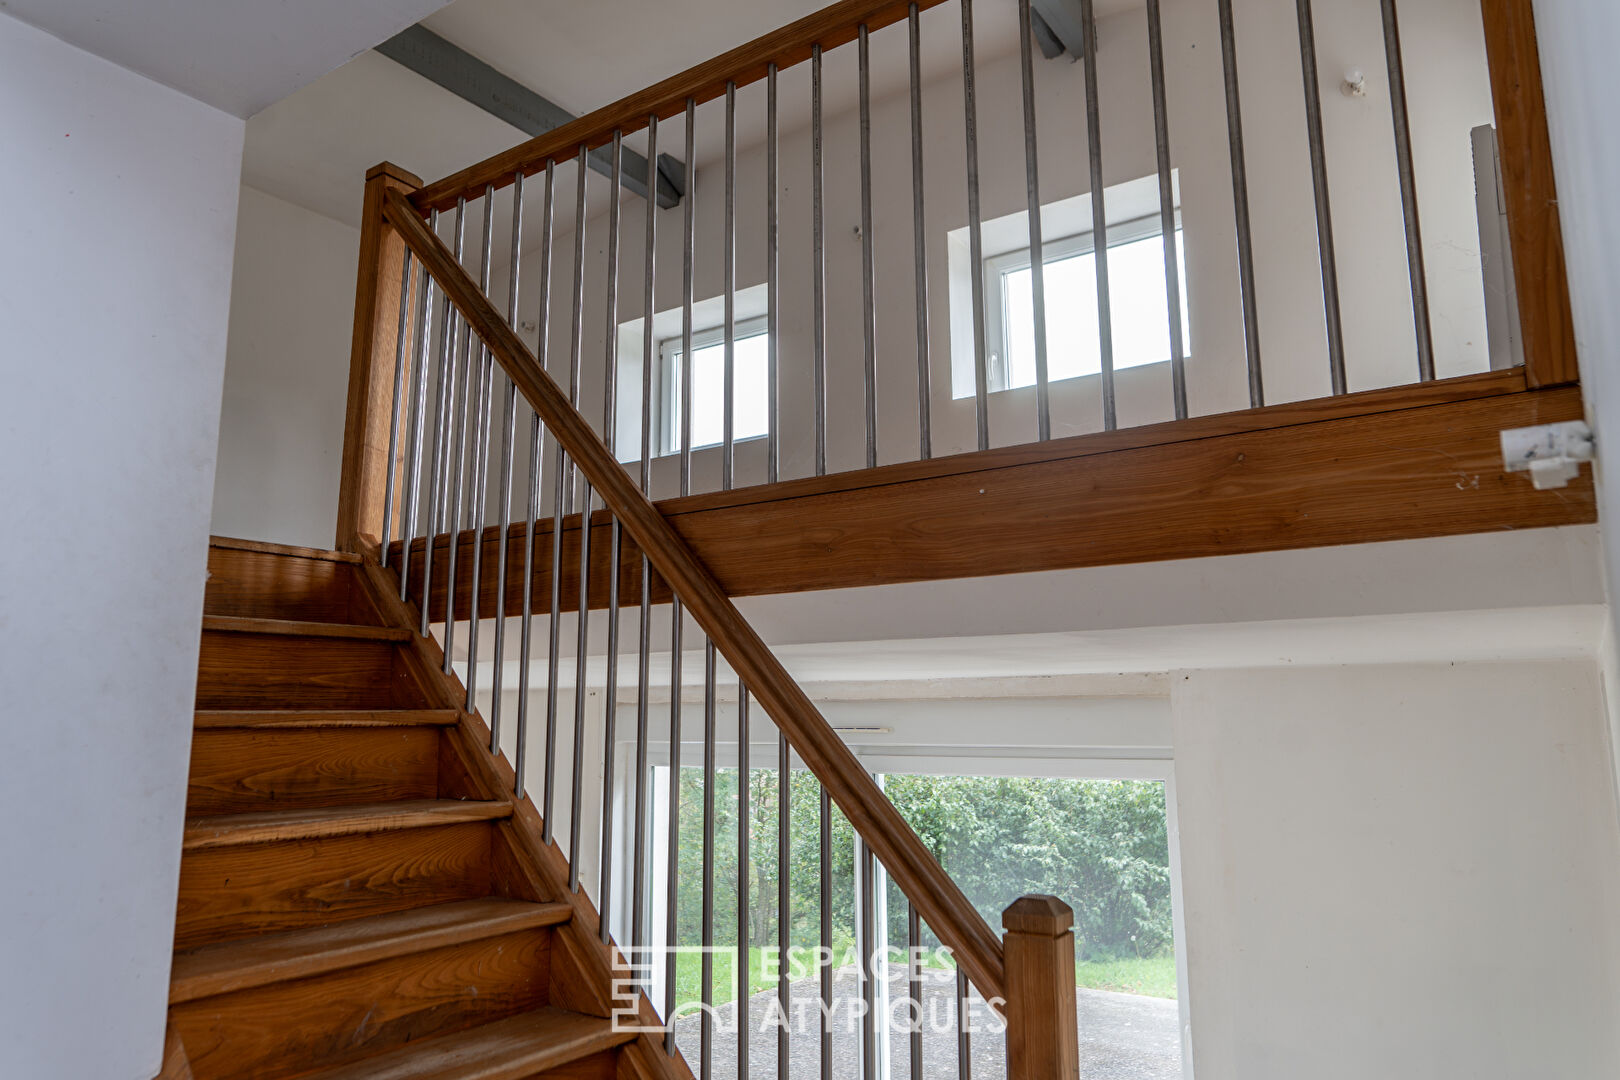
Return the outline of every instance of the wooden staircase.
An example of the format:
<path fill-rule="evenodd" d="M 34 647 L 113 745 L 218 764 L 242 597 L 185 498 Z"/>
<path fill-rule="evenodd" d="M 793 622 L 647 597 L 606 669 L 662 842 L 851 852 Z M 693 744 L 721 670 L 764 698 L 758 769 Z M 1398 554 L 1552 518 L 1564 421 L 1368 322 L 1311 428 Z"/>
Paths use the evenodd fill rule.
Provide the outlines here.
<path fill-rule="evenodd" d="M 210 551 L 170 997 L 166 1079 L 318 1077 L 322 1080 L 509 1080 L 690 1077 L 682 1061 L 610 1021 L 610 957 L 587 899 L 570 892 L 560 851 L 542 844 L 532 804 L 511 798 L 512 774 L 487 754 L 488 729 L 459 706 L 465 695 L 431 640 L 420 638 L 384 572 L 356 556 L 217 539 Z"/>

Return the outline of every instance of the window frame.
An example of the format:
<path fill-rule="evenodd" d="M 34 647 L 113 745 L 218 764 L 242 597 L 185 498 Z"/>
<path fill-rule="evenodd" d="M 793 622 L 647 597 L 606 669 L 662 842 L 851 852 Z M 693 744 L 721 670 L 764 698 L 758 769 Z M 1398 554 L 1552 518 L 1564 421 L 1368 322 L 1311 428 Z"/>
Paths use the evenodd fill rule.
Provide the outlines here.
<path fill-rule="evenodd" d="M 987 344 L 986 373 L 988 392 L 994 393 L 1025 388 L 1033 384 L 1011 385 L 1010 376 L 1006 275 L 1032 267 L 1031 249 L 1028 245 L 983 258 L 981 266 L 985 298 L 985 335 Z M 1161 216 L 1157 213 L 1107 225 L 1108 249 L 1162 235 Z M 1095 229 L 1042 242 L 1043 265 L 1095 252 Z M 1183 235 L 1182 214 L 1179 205 L 1174 212 L 1174 231 Z M 1184 300 L 1188 286 L 1183 275 L 1180 281 L 1180 291 Z M 1090 377 L 1083 374 L 1053 381 Z"/>
<path fill-rule="evenodd" d="M 654 388 L 656 407 L 653 411 L 653 457 L 669 457 L 681 454 L 678 403 L 681 371 L 674 358 L 683 354 L 684 333 L 676 333 L 657 342 Z M 769 318 L 767 314 L 736 321 L 733 328 L 734 342 L 739 345 L 743 340 L 769 335 Z M 691 336 L 693 352 L 725 342 L 726 328 L 724 323 L 694 331 Z M 734 439 L 734 445 L 766 438 L 769 434 L 769 413 L 767 409 L 766 433 Z M 690 449 L 694 452 L 723 445 L 722 440 L 710 443 L 694 444 Z"/>

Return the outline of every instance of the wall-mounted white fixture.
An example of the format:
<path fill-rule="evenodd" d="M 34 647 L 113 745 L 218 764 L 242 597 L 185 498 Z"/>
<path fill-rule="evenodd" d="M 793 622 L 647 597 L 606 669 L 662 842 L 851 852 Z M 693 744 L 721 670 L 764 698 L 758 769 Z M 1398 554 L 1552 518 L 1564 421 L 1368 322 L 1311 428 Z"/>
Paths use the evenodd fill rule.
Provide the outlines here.
<path fill-rule="evenodd" d="M 1579 473 L 1579 462 L 1594 460 L 1595 446 L 1593 432 L 1584 420 L 1566 422 L 1505 430 L 1499 433 L 1505 468 L 1509 472 L 1528 471 L 1534 487 L 1539 490 L 1562 488 Z"/>
<path fill-rule="evenodd" d="M 1351 68 L 1346 70 L 1341 87 L 1341 91 L 1346 97 L 1359 98 L 1365 97 L 1367 93 L 1365 75 L 1359 68 Z"/>

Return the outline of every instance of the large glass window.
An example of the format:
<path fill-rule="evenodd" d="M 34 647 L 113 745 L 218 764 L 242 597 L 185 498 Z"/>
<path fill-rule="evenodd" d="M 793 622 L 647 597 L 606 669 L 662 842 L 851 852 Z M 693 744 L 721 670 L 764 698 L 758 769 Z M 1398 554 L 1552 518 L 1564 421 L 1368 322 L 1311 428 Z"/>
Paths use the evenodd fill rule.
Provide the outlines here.
<path fill-rule="evenodd" d="M 1021 894 L 1059 894 L 1075 908 L 1077 998 L 1083 1075 L 1090 1080 L 1173 1080 L 1183 1069 L 1171 845 L 1165 779 L 948 775 L 892 771 L 878 777 L 890 797 L 992 927 L 999 928 L 1001 911 Z M 657 860 L 642 903 L 655 940 L 693 950 L 675 955 L 676 1042 L 694 1063 L 701 1051 L 705 886 L 710 890 L 714 1023 L 713 1077 L 735 1078 L 740 1000 L 746 1000 L 751 1074 L 775 1076 L 780 777 L 773 763 L 748 773 L 748 875 L 739 879 L 739 771 L 723 767 L 715 773 L 712 873 L 704 872 L 704 773 L 689 764 L 679 770 L 680 835 L 672 936 L 664 930 L 670 898 L 667 862 Z M 788 878 L 790 959 L 789 1077 L 820 1077 L 820 981 L 813 954 L 823 938 L 823 910 L 832 956 L 833 1075 L 860 1075 L 858 955 L 863 865 L 854 831 L 835 807 L 828 816 L 828 862 L 822 875 L 820 787 L 808 772 L 793 771 L 788 792 Z M 956 971 L 925 925 L 919 1008 L 913 1013 L 905 968 L 897 961 L 874 991 L 879 1017 L 878 1077 L 910 1076 L 910 1018 L 921 1019 L 925 1076 L 957 1076 Z M 875 948 L 908 948 L 908 901 L 878 867 L 872 875 Z M 1005 1040 L 986 1005 L 970 1001 L 972 1074 L 979 1080 L 1005 1077 Z M 655 767 L 648 833 L 661 847 L 668 830 L 669 767 Z M 663 1006 L 664 972 L 654 970 L 652 1000 Z M 747 988 L 736 975 L 739 956 L 746 956 Z"/>

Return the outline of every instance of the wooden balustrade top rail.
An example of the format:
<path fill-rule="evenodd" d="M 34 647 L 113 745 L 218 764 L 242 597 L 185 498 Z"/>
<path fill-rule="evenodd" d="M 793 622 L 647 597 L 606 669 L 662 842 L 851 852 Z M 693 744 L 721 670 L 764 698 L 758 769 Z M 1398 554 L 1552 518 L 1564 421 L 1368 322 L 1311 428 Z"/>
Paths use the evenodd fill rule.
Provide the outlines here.
<path fill-rule="evenodd" d="M 513 182 L 518 171 L 528 175 L 543 170 L 547 161 L 575 155 L 582 145 L 590 150 L 609 143 L 615 130 L 628 134 L 643 129 L 654 114 L 663 120 L 683 112 L 689 99 L 700 104 L 723 95 L 729 82 L 739 87 L 764 79 L 773 63 L 781 70 L 809 60 L 814 44 L 827 50 L 854 40 L 862 23 L 871 31 L 906 19 L 913 2 L 920 11 L 935 7 L 945 0 L 843 0 L 564 125 L 419 189 L 410 200 L 421 211 L 452 209 L 458 198 L 481 195 L 490 184 L 499 189 Z"/>
<path fill-rule="evenodd" d="M 1003 944 L 800 687 L 740 613 L 709 570 L 640 489 L 446 247 L 433 235 L 408 197 L 393 188 L 385 196 L 384 215 L 539 414 L 547 426 L 699 624 L 930 926 L 986 999 L 1007 997 Z"/>

